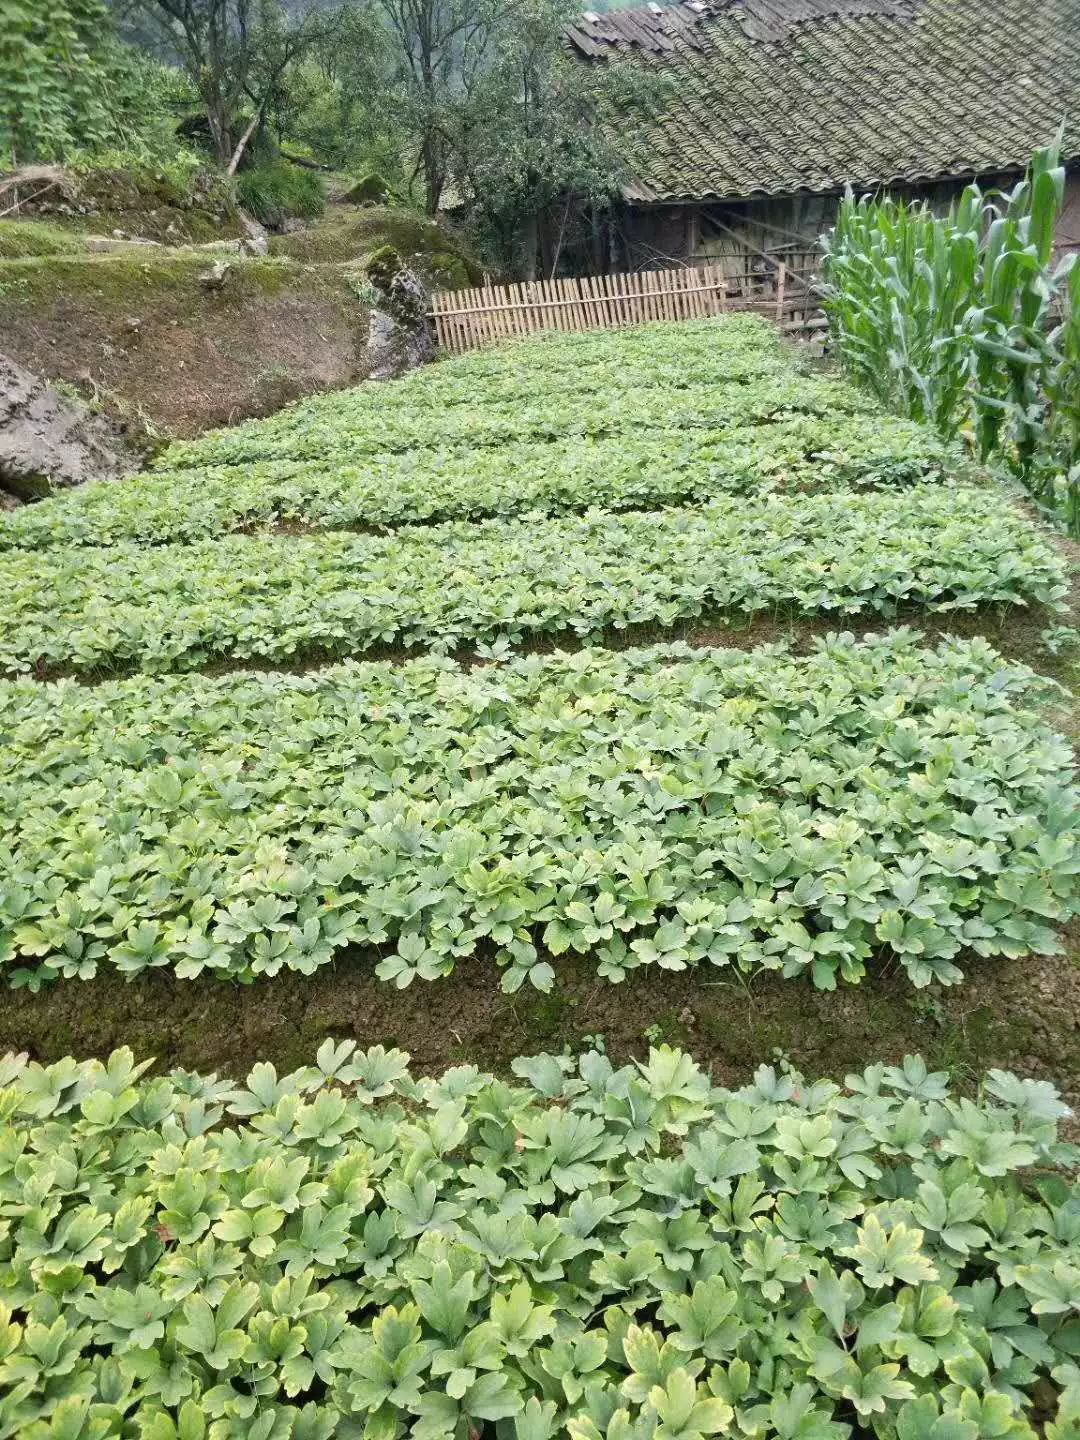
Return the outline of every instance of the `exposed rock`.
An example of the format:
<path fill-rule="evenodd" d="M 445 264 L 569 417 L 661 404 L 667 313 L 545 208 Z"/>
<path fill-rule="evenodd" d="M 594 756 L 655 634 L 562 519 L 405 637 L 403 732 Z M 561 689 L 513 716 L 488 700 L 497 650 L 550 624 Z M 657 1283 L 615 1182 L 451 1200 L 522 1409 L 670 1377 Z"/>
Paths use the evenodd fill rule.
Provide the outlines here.
<path fill-rule="evenodd" d="M 202 285 L 210 289 L 219 289 L 223 287 L 232 267 L 229 262 L 220 259 L 207 271 L 200 274 L 199 280 Z"/>
<path fill-rule="evenodd" d="M 159 242 L 147 238 L 128 236 L 107 236 L 87 235 L 83 241 L 83 247 L 88 251 L 94 253 L 114 253 L 139 250 L 151 247 L 160 248 Z"/>
<path fill-rule="evenodd" d="M 369 351 L 372 367 L 369 378 L 378 380 L 391 378 L 416 367 L 432 357 L 435 347 L 433 328 L 427 314 L 429 299 L 426 289 L 414 271 L 403 265 L 392 247 L 383 247 L 368 262 L 368 275 L 380 299 L 380 305 L 372 311 L 369 324 Z"/>
<path fill-rule="evenodd" d="M 138 458 L 126 448 L 119 431 L 104 418 L 90 414 L 84 405 L 64 395 L 0 354 L 0 508 L 45 497 L 56 490 L 72 487 L 92 480 L 113 479 L 138 467 Z"/>
<path fill-rule="evenodd" d="M 268 235 L 264 226 L 258 220 L 243 211 L 239 211 L 239 220 L 244 233 L 242 244 L 246 252 L 258 256 L 265 256 L 268 252 Z"/>

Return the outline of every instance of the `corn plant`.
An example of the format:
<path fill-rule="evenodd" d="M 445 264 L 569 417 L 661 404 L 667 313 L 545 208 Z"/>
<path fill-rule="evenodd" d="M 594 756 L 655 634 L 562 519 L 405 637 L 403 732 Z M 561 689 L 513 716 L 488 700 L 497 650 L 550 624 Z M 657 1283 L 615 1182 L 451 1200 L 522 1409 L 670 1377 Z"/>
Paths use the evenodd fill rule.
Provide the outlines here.
<path fill-rule="evenodd" d="M 1043 502 L 1052 504 L 1074 531 L 1080 529 L 1080 419 L 1080 284 L 1072 255 L 1055 265 L 1052 240 L 1065 189 L 1059 141 L 1036 152 L 1025 178 L 1010 193 L 985 193 L 973 183 L 945 215 L 935 215 L 926 204 L 846 195 L 834 230 L 825 239 L 827 300 L 833 342 L 846 368 L 893 408 L 934 425 L 944 436 L 966 435 L 982 462 L 1001 462 Z"/>

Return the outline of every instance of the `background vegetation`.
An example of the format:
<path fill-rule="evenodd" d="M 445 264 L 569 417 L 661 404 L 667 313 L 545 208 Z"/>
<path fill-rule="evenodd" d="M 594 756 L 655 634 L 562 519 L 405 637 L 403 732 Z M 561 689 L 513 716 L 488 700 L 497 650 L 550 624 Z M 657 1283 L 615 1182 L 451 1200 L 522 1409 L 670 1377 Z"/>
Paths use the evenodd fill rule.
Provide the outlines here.
<path fill-rule="evenodd" d="M 362 199 L 393 198 L 434 215 L 442 207 L 465 219 L 497 268 L 531 276 L 537 265 L 539 216 L 568 188 L 601 204 L 613 190 L 621 161 L 615 136 L 620 108 L 641 97 L 643 81 L 630 82 L 616 65 L 591 75 L 564 56 L 558 31 L 576 8 L 575 0 L 342 0 L 334 5 L 278 0 L 59 0 L 46 8 L 21 0 L 0 0 L 0 164 L 149 165 L 179 175 L 207 162 L 239 180 L 240 198 L 264 221 L 318 211 L 321 172 L 335 171 L 364 182 Z"/>

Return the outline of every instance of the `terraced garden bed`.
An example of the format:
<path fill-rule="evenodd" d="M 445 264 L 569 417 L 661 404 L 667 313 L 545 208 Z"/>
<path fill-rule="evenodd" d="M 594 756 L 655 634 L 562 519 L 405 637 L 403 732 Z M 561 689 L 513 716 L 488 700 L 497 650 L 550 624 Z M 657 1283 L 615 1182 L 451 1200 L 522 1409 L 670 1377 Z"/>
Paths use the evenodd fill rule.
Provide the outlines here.
<path fill-rule="evenodd" d="M 592 956 L 602 978 L 617 981 L 643 964 L 676 970 L 698 964 L 809 975 L 822 988 L 860 978 L 873 955 L 895 955 L 917 986 L 960 979 L 956 956 L 1055 951 L 1054 922 L 1067 918 L 1080 849 L 1061 808 L 1070 804 L 1068 748 L 1014 701 L 1034 679 L 980 643 L 924 650 L 911 634 L 874 641 L 833 640 L 807 660 L 775 653 L 595 652 L 464 672 L 448 662 L 348 667 L 312 676 L 127 682 L 99 687 L 8 687 L 7 770 L 0 801 L 13 826 L 13 869 L 34 879 L 11 896 L 0 921 L 13 937 L 12 964 L 42 956 L 44 976 L 90 976 L 105 962 L 131 975 L 165 965 L 188 977 L 207 971 L 249 978 L 291 968 L 309 973 L 352 945 L 380 949 L 379 976 L 400 986 L 438 978 L 486 943 L 506 970 L 505 985 L 552 986 L 551 958 L 571 950 Z"/>
<path fill-rule="evenodd" d="M 693 508 L 435 526 L 388 535 L 239 536 L 174 546 L 62 547 L 0 556 L 0 668 L 10 671 L 89 673 L 133 665 L 148 669 L 192 669 L 216 660 L 269 660 L 357 654 L 387 645 L 450 651 L 567 634 L 585 637 L 642 624 L 665 625 L 703 616 L 768 613 L 894 616 L 907 606 L 946 610 L 989 604 L 1056 604 L 1066 592 L 1064 569 L 1053 547 L 994 490 L 938 485 L 903 492 L 721 499 Z"/>
<path fill-rule="evenodd" d="M 1054 1440 L 1068 1440 L 1080 1391 L 1042 1388 L 1051 1371 L 1065 1388 L 1074 1368 L 1075 1198 L 1060 1178 L 1024 1186 L 1023 1169 L 1061 1161 L 1056 1128 L 1065 1111 L 1051 1088 L 992 1069 L 976 1106 L 915 1058 L 814 1084 L 764 1065 L 738 1090 L 717 1089 L 688 1055 L 662 1046 L 620 1071 L 595 1050 L 576 1062 L 543 1053 L 516 1060 L 510 1084 L 469 1066 L 417 1081 L 403 1052 L 327 1042 L 293 1075 L 256 1065 L 244 1083 L 186 1072 L 150 1080 L 124 1049 L 101 1063 L 50 1066 L 0 1061 L 10 1148 L 21 1158 L 0 1174 L 0 1203 L 19 1220 L 6 1240 L 0 1414 L 10 1434 L 99 1435 L 117 1413 L 154 1438 L 251 1433 L 314 1437 L 406 1428 L 426 1440 L 507 1423 L 516 1437 L 753 1434 L 835 1440 L 878 1426 L 900 1436 L 1035 1436 L 1016 1412 L 1046 1415 Z M 79 1189 L 61 1188 L 78 1155 Z"/>
<path fill-rule="evenodd" d="M 699 1440 L 725 1433 L 751 1440 L 1072 1440 L 1080 1415 L 1077 1151 L 1067 1145 L 1080 1070 L 1080 968 L 1066 951 L 1077 908 L 1080 839 L 1068 693 L 1025 661 L 1068 679 L 1069 555 L 994 481 L 827 374 L 809 374 L 759 321 L 558 337 L 438 366 L 401 384 L 329 397 L 168 452 L 154 473 L 0 518 L 0 983 L 0 1087 L 0 1440 L 189 1440 Z M 184 1069 L 151 1078 L 149 1056 Z"/>

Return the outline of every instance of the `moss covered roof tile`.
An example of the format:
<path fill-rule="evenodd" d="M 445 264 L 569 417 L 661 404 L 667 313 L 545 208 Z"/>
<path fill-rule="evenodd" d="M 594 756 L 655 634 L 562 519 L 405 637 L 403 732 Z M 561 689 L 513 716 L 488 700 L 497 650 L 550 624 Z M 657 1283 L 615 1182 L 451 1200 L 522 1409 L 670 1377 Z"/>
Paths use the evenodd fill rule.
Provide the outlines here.
<path fill-rule="evenodd" d="M 624 193 L 629 200 L 666 201 L 837 190 L 849 183 L 860 189 L 891 181 L 918 181 L 1023 168 L 1033 149 L 1049 141 L 1064 121 L 1066 156 L 1080 159 L 1080 0 L 692 0 L 686 3 L 585 15 L 566 32 L 571 53 L 590 63 L 616 58 L 662 70 L 671 81 L 650 113 L 642 114 L 634 141 L 635 160 Z"/>

